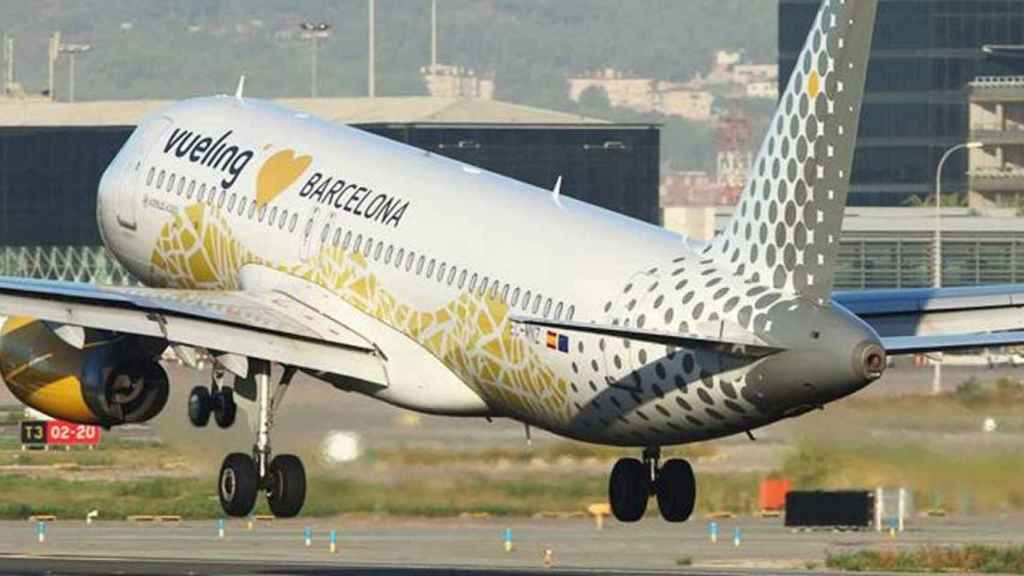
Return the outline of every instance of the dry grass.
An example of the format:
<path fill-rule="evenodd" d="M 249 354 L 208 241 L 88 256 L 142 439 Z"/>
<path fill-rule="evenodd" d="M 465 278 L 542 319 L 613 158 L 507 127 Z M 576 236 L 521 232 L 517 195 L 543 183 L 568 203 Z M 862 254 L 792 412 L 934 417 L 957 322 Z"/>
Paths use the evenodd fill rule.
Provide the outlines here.
<path fill-rule="evenodd" d="M 827 553 L 826 567 L 849 571 L 920 572 L 956 572 L 1024 574 L 1024 547 L 998 547 L 978 545 L 960 547 L 927 546 L 909 550 L 862 550 L 853 552 Z"/>

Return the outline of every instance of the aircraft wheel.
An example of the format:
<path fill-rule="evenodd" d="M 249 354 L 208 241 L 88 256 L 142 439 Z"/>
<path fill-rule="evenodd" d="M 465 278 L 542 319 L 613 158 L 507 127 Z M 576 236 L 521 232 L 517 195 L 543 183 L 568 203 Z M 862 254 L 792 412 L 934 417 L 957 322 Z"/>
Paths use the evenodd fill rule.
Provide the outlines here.
<path fill-rule="evenodd" d="M 620 522 L 635 522 L 642 518 L 646 510 L 650 494 L 650 479 L 649 468 L 642 461 L 632 458 L 623 458 L 618 460 L 613 468 L 609 481 L 609 499 L 613 514 Z"/>
<path fill-rule="evenodd" d="M 188 416 L 191 423 L 196 427 L 204 427 L 208 424 L 212 407 L 211 395 L 208 389 L 203 386 L 196 386 L 191 390 L 188 401 Z"/>
<path fill-rule="evenodd" d="M 691 515 L 694 509 L 696 494 L 696 486 L 695 477 L 691 466 L 687 461 L 679 459 L 669 459 L 659 468 L 656 486 L 657 500 L 662 517 L 669 522 L 685 522 Z"/>
<path fill-rule="evenodd" d="M 228 516 L 243 517 L 251 513 L 254 507 L 260 483 L 259 475 L 252 457 L 242 453 L 231 453 L 225 458 L 220 471 L 218 486 L 219 499 L 223 509 Z"/>
<path fill-rule="evenodd" d="M 274 457 L 270 464 L 267 482 L 267 498 L 269 506 L 275 517 L 288 518 L 298 515 L 304 503 L 306 492 L 306 477 L 304 467 L 300 459 L 293 455 L 284 454 Z"/>
<path fill-rule="evenodd" d="M 215 420 L 218 426 L 223 429 L 230 428 L 235 421 L 237 413 L 237 405 L 233 399 L 233 390 L 228 387 L 224 387 L 213 398 L 215 407 L 213 412 Z"/>

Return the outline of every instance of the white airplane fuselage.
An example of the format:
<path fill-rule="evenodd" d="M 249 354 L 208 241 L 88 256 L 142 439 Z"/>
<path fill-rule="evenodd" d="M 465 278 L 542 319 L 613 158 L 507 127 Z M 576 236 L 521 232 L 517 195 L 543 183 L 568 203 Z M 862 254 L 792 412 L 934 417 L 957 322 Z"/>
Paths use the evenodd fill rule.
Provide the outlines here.
<path fill-rule="evenodd" d="M 340 384 L 398 405 L 435 414 L 507 416 L 576 439 L 611 444 L 648 446 L 684 443 L 742 432 L 814 408 L 859 389 L 878 376 L 863 373 L 861 355 L 878 341 L 872 329 L 840 308 L 734 274 L 732 263 L 708 253 L 707 245 L 639 221 L 352 128 L 331 124 L 258 100 L 216 96 L 179 103 L 143 121 L 105 173 L 99 189 L 98 218 L 103 240 L 118 260 L 146 285 L 184 289 L 220 290 L 303 289 L 318 293 L 315 312 L 373 339 L 387 360 L 387 385 Z M 634 330 L 717 335 L 739 330 L 787 350 L 761 358 L 518 323 L 518 317 L 617 326 Z"/>

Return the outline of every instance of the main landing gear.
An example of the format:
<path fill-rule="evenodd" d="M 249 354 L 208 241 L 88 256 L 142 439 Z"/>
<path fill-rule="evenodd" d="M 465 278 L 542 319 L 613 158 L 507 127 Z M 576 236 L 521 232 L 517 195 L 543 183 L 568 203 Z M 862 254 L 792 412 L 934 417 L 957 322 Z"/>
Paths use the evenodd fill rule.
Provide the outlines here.
<path fill-rule="evenodd" d="M 286 367 L 280 381 L 274 386 L 271 382 L 271 365 L 268 361 L 250 359 L 247 378 L 236 380 L 236 389 L 241 398 L 254 401 L 254 409 L 250 423 L 256 438 L 251 454 L 236 452 L 225 456 L 218 479 L 218 495 L 223 510 L 230 516 L 240 517 L 249 515 L 254 507 L 259 491 L 264 491 L 271 511 L 275 516 L 285 518 L 296 516 L 301 510 L 306 496 L 306 477 L 303 464 L 297 456 L 286 454 L 271 457 L 270 432 L 273 426 L 273 418 L 296 371 L 290 367 Z M 193 389 L 189 398 L 189 419 L 197 428 L 207 425 L 211 412 L 220 428 L 228 428 L 233 424 L 237 411 L 234 389 L 224 385 L 225 371 L 215 367 L 210 389 L 200 386 Z"/>
<path fill-rule="evenodd" d="M 609 499 L 614 516 L 621 522 L 634 522 L 640 520 L 646 512 L 649 498 L 656 495 L 662 517 L 668 522 L 684 522 L 690 517 L 694 509 L 696 494 L 696 485 L 693 470 L 687 461 L 680 459 L 670 459 L 659 465 L 660 447 L 650 447 L 643 452 L 643 461 L 633 458 L 623 458 L 617 461 L 612 471 L 609 482 Z"/>

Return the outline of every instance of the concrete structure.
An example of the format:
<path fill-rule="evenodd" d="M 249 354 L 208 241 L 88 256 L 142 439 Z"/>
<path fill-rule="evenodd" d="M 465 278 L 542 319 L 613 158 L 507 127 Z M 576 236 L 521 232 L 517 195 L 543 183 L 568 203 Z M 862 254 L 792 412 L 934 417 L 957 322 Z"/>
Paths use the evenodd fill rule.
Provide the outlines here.
<path fill-rule="evenodd" d="M 282 104 L 336 122 L 350 124 L 373 133 L 546 188 L 563 178 L 562 193 L 654 223 L 659 222 L 658 185 L 660 136 L 657 127 L 646 125 L 619 125 L 562 113 L 484 99 L 412 98 L 283 99 Z M 160 101 L 93 102 L 70 104 L 36 100 L 0 100 L 0 274 L 41 278 L 118 284 L 132 281 L 102 248 L 96 225 L 96 188 L 102 172 L 140 119 L 169 103 Z"/>
<path fill-rule="evenodd" d="M 669 115 L 677 116 L 696 121 L 711 121 L 713 114 L 713 105 L 715 101 L 714 95 L 705 91 L 673 87 L 657 91 L 655 97 L 655 109 L 659 112 Z"/>
<path fill-rule="evenodd" d="M 472 98 L 488 100 L 493 100 L 495 87 L 494 74 L 478 75 L 475 71 L 455 66 L 437 64 L 421 68 L 421 74 L 430 96 L 441 98 Z"/>
<path fill-rule="evenodd" d="M 604 90 L 611 106 L 627 108 L 641 112 L 658 112 L 698 121 L 711 121 L 715 96 L 709 92 L 692 88 L 689 84 L 661 81 L 650 78 L 632 77 L 618 70 L 609 68 L 598 72 L 586 74 L 568 79 L 569 98 L 575 101 L 579 101 L 583 93 L 590 88 L 598 88 Z"/>
<path fill-rule="evenodd" d="M 984 149 L 970 151 L 969 159 L 969 205 L 976 210 L 989 210 L 994 207 L 1007 207 L 1020 209 L 1024 204 L 1024 76 L 980 77 L 970 84 L 969 97 L 970 139 L 984 143 Z"/>
<path fill-rule="evenodd" d="M 918 208 L 849 208 L 844 222 L 835 287 L 840 290 L 887 288 L 918 288 L 931 286 L 935 235 L 934 207 Z M 943 287 L 1009 283 L 1024 283 L 1024 218 L 1016 217 L 1016 210 L 993 210 L 989 215 L 981 216 L 966 208 L 943 209 L 942 228 Z M 663 219 L 667 227 L 693 237 L 710 237 L 710 233 L 726 225 L 734 209 L 715 207 L 671 207 L 664 210 Z M 714 227 L 707 226 L 709 217 L 714 219 Z"/>
<path fill-rule="evenodd" d="M 938 160 L 946 150 L 969 139 L 967 104 L 965 86 L 977 77 L 1014 73 L 1011 61 L 991 58 L 983 49 L 986 45 L 1018 45 L 1024 43 L 1024 2 L 1009 0 L 947 2 L 943 0 L 881 0 L 868 72 L 867 89 L 862 110 L 858 145 L 851 177 L 850 204 L 900 206 L 913 195 L 923 199 L 932 194 Z M 820 4 L 820 0 L 781 0 L 779 7 L 780 88 L 787 84 L 796 60 Z M 966 193 L 966 154 L 959 154 L 947 163 L 943 180 L 946 192 Z"/>

